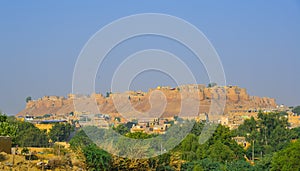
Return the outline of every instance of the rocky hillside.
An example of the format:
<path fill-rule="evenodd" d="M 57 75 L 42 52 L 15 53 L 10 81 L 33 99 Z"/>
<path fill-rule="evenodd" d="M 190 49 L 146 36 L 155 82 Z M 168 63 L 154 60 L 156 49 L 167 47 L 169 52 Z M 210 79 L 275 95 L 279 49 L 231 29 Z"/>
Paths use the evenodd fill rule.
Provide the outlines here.
<path fill-rule="evenodd" d="M 188 98 L 183 92 L 189 92 L 190 97 L 192 93 L 192 98 L 200 102 L 200 113 L 208 112 L 212 99 L 222 98 L 222 94 L 226 95 L 226 103 L 225 114 L 233 110 L 265 109 L 269 109 L 276 108 L 276 104 L 275 99 L 264 97 L 251 96 L 247 93 L 246 89 L 235 86 L 217 87 L 213 87 L 209 88 L 204 85 L 187 85 L 174 88 L 168 87 L 158 87 L 155 89 L 151 89 L 147 92 L 140 92 L 142 91 L 135 92 L 131 91 L 126 93 L 126 99 L 116 102 L 125 108 L 127 103 L 123 101 L 129 101 L 136 111 L 145 113 L 150 110 L 151 106 L 159 106 L 162 104 L 162 100 L 165 99 L 167 103 L 162 117 L 171 117 L 177 115 L 181 108 L 181 102 Z M 93 94 L 89 97 L 85 96 L 77 96 L 73 94 L 69 94 L 67 98 L 55 96 L 45 96 L 37 100 L 30 101 L 26 104 L 26 108 L 16 115 L 21 116 L 30 115 L 35 116 L 41 116 L 45 114 L 62 115 L 68 114 L 72 112 L 80 114 L 81 113 L 99 113 L 116 115 L 118 112 L 114 104 L 114 97 L 121 95 L 118 93 L 112 93 L 108 98 L 100 94 Z M 96 101 L 98 108 L 95 108 L 92 104 Z M 74 101 L 77 105 L 75 111 L 74 107 Z M 157 95 L 153 96 L 154 91 Z M 151 103 L 148 100 L 152 98 Z"/>

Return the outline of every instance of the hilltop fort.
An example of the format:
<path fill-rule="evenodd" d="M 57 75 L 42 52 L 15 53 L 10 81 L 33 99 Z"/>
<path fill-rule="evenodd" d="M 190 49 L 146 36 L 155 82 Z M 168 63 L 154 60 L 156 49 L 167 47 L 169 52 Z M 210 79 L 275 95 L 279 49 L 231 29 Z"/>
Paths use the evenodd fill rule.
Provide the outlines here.
<path fill-rule="evenodd" d="M 258 110 L 270 111 L 278 108 L 274 98 L 251 96 L 248 94 L 245 88 L 241 88 L 237 86 L 230 86 L 218 87 L 220 86 L 207 87 L 204 85 L 185 85 L 173 88 L 167 86 L 165 87 L 160 86 L 151 90 L 150 88 L 148 92 L 136 91 L 132 91 L 126 92 L 128 96 L 128 99 L 136 111 L 145 112 L 149 110 L 153 104 L 149 104 L 149 98 L 152 92 L 158 90 L 164 94 L 167 102 L 166 106 L 161 118 L 171 118 L 175 116 L 179 113 L 181 105 L 181 101 L 187 98 L 179 92 L 184 91 L 193 92 L 192 96 L 200 102 L 199 115 L 203 113 L 208 113 L 212 98 L 219 98 L 222 91 L 226 97 L 226 103 L 224 112 L 219 122 L 226 125 L 230 125 L 233 127 L 242 123 L 245 118 L 249 118 L 251 116 L 256 116 Z M 109 93 L 105 96 L 98 94 L 92 94 L 89 96 L 80 96 L 73 94 L 69 94 L 68 97 L 50 96 L 45 96 L 39 99 L 28 101 L 25 109 L 18 113 L 17 116 L 43 116 L 49 114 L 57 119 L 67 118 L 71 114 L 78 116 L 84 114 L 106 114 L 112 117 L 121 117 L 116 108 L 113 101 L 114 96 L 118 95 L 118 93 Z M 74 109 L 74 100 L 80 100 L 81 105 L 86 109 L 78 111 Z M 91 105 L 96 102 L 98 108 L 94 109 Z M 153 102 L 156 103 L 161 103 L 160 99 Z"/>

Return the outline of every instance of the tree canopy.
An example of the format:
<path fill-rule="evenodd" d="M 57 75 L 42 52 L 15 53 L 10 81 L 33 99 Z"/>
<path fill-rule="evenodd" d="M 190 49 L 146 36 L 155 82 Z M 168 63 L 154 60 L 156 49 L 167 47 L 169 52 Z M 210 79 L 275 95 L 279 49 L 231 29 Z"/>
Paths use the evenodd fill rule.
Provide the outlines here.
<path fill-rule="evenodd" d="M 261 113 L 257 120 L 251 118 L 241 125 L 237 131 L 231 131 L 227 126 L 218 125 L 211 138 L 203 144 L 199 144 L 199 137 L 205 124 L 209 123 L 196 122 L 189 134 L 183 140 L 180 144 L 170 151 L 163 154 L 163 155 L 146 159 L 131 159 L 110 155 L 107 158 L 105 151 L 99 151 L 99 159 L 100 163 L 97 163 L 88 156 L 93 156 L 95 152 L 89 151 L 98 148 L 86 135 L 85 132 L 81 130 L 77 132 L 70 142 L 72 148 L 80 151 L 84 154 L 86 162 L 89 163 L 90 168 L 98 166 L 101 167 L 108 163 L 110 164 L 109 168 L 113 170 L 136 170 L 142 168 L 149 170 L 235 170 L 270 170 L 271 166 L 272 154 L 284 148 L 290 140 L 288 125 L 285 119 L 275 113 L 268 116 Z M 262 138 L 261 141 L 256 143 L 255 152 L 255 157 L 260 159 L 252 166 L 244 157 L 251 158 L 251 153 L 248 154 L 251 149 L 245 150 L 232 139 L 239 134 L 241 136 L 245 135 L 249 141 L 255 138 Z M 145 149 L 137 145 L 133 148 L 126 146 L 120 137 L 116 146 L 121 156 L 125 150 L 132 151 L 137 158 L 142 158 Z M 141 132 L 133 133 L 127 132 L 126 126 L 120 126 L 113 129 L 127 137 L 137 139 L 145 139 L 157 135 L 149 135 Z M 104 138 L 106 135 L 98 128 L 92 127 L 84 130 L 90 133 L 101 134 Z M 279 143 L 275 146 L 265 145 L 265 132 L 268 139 L 268 144 L 278 141 Z M 268 124 L 270 130 L 263 130 L 263 133 L 259 132 Z M 263 151 L 263 158 L 260 158 L 261 151 Z M 176 124 L 172 129 L 177 129 Z"/>
<path fill-rule="evenodd" d="M 271 170 L 274 171 L 285 171 L 296 170 L 300 170 L 300 161 L 299 163 L 300 157 L 300 142 L 298 139 L 298 141 L 290 143 L 289 146 L 288 146 L 282 150 L 276 153 L 275 154 L 272 159 L 271 166 Z"/>
<path fill-rule="evenodd" d="M 31 98 L 33 97 L 29 96 L 28 97 L 27 96 L 25 100 L 26 102 L 27 103 L 33 99 Z"/>
<path fill-rule="evenodd" d="M 190 131 L 176 147 L 168 149 L 170 151 L 165 151 L 158 156 L 149 158 L 143 158 L 148 149 L 148 144 L 143 143 L 132 146 L 125 144 L 127 138 L 138 139 L 145 139 L 154 137 L 160 135 L 142 133 L 142 132 L 131 133 L 127 125 L 120 125 L 109 131 L 93 126 L 89 126 L 79 129 L 69 142 L 72 150 L 81 156 L 86 164 L 88 170 L 194 170 L 218 170 L 229 171 L 246 170 L 250 171 L 255 170 L 261 171 L 266 170 L 300 170 L 300 140 L 295 140 L 300 138 L 300 128 L 289 129 L 289 125 L 286 114 L 277 112 L 265 113 L 259 112 L 257 118 L 253 118 L 248 119 L 235 130 L 230 130 L 227 126 L 215 125 L 216 129 L 211 137 L 205 143 L 200 143 L 199 139 L 205 124 L 211 124 L 213 123 L 196 122 Z M 19 121 L 0 112 L 0 135 L 7 135 L 12 137 L 13 144 L 25 147 L 45 147 L 49 146 L 49 137 L 54 141 L 66 141 L 70 135 L 72 128 L 70 124 L 55 124 L 48 134 L 44 131 L 40 130 L 31 123 Z M 115 146 L 120 155 L 129 151 L 137 158 L 133 159 L 111 155 L 96 145 L 98 139 L 92 139 L 98 135 L 104 143 L 106 138 L 117 132 L 121 135 L 121 138 L 112 140 L 117 142 Z M 179 124 L 175 124 L 169 129 L 173 129 L 171 136 L 175 140 L 181 137 L 180 132 L 187 129 Z M 237 136 L 245 137 L 246 141 L 251 142 L 251 146 L 246 149 L 236 143 L 234 139 Z M 159 142 L 154 142 L 157 147 L 153 152 L 162 152 L 160 137 L 156 137 Z M 253 165 L 248 161 L 252 159 L 252 149 L 254 149 L 254 156 L 255 161 Z M 194 123 L 190 121 L 182 120 L 190 125 Z"/>
<path fill-rule="evenodd" d="M 86 158 L 86 160 L 85 160 L 89 170 L 99 171 L 103 171 L 110 170 L 110 166 L 112 161 L 112 158 L 110 154 L 96 146 L 95 144 L 91 144 L 83 148 L 83 152 Z"/>
<path fill-rule="evenodd" d="M 297 137 L 295 131 L 288 129 L 289 125 L 287 117 L 281 113 L 276 112 L 266 113 L 259 112 L 257 120 L 256 121 L 253 117 L 247 120 L 235 130 L 235 134 L 239 136 L 244 136 L 249 143 L 254 141 L 255 145 L 255 157 L 258 157 L 278 151 L 285 147 L 293 138 Z M 247 152 L 247 156 L 251 158 L 252 152 L 252 148 L 249 148 Z"/>
<path fill-rule="evenodd" d="M 300 115 L 300 106 L 297 106 L 293 108 L 292 112 L 298 115 Z"/>
<path fill-rule="evenodd" d="M 49 133 L 49 135 L 50 139 L 54 142 L 58 141 L 62 142 L 60 141 L 67 141 L 69 137 L 72 130 L 72 126 L 68 123 L 55 123 L 53 127 L 51 129 Z"/>

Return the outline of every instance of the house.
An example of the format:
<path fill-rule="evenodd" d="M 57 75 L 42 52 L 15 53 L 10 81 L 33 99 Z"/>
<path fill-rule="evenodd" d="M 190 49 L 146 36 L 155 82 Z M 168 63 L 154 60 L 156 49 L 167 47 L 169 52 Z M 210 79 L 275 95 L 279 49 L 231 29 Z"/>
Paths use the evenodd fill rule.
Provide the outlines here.
<path fill-rule="evenodd" d="M 234 139 L 237 143 L 238 144 L 242 146 L 243 146 L 244 149 L 246 149 L 250 146 L 252 145 L 248 142 L 247 142 L 245 137 L 241 137 L 237 136 L 238 137 L 233 137 L 233 141 Z"/>
<path fill-rule="evenodd" d="M 152 130 L 149 130 L 153 133 L 158 134 L 165 134 L 166 128 L 164 125 L 156 125 L 152 128 L 149 128 Z"/>
<path fill-rule="evenodd" d="M 140 132 L 145 132 L 145 130 L 146 130 L 144 126 L 138 125 L 133 125 L 131 129 L 130 130 L 131 133 Z"/>

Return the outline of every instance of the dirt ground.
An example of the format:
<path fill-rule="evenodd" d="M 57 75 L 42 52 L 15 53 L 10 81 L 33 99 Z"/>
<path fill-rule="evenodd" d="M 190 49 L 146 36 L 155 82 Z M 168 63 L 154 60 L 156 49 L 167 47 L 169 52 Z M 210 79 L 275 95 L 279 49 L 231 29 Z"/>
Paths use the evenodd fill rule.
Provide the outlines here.
<path fill-rule="evenodd" d="M 0 154 L 0 171 L 43 171 L 41 170 L 48 171 L 46 170 L 53 171 L 85 171 L 84 162 L 83 164 L 80 160 L 76 159 L 75 154 L 71 153 L 72 152 L 65 153 L 58 155 L 53 154 L 54 151 L 50 149 L 38 149 L 39 152 L 34 154 L 35 155 L 27 155 L 17 154 L 15 155 L 2 152 Z M 29 150 L 32 152 L 32 149 Z"/>

